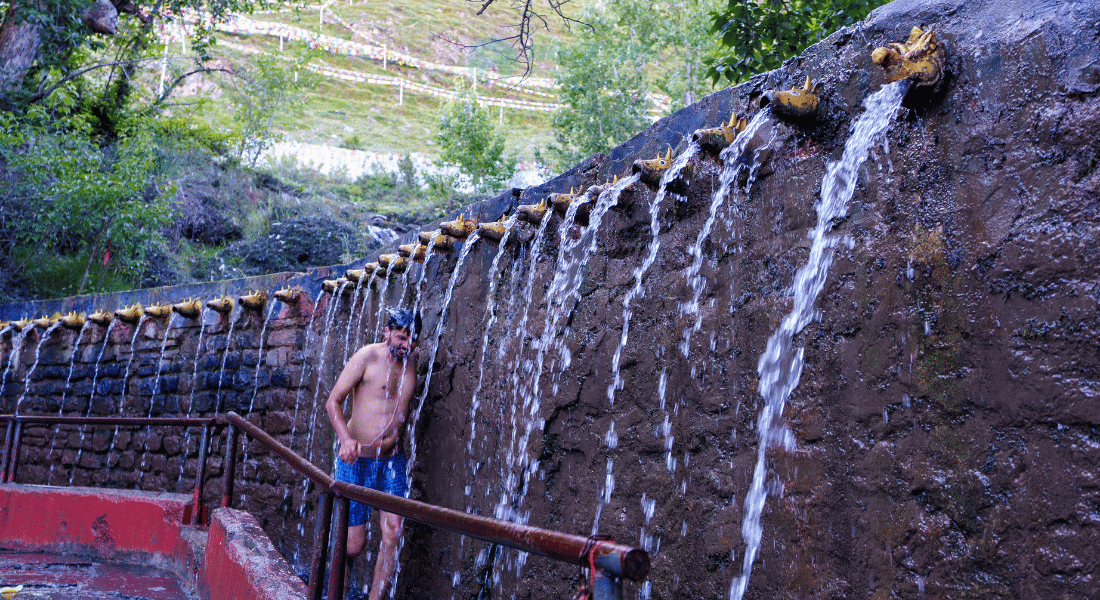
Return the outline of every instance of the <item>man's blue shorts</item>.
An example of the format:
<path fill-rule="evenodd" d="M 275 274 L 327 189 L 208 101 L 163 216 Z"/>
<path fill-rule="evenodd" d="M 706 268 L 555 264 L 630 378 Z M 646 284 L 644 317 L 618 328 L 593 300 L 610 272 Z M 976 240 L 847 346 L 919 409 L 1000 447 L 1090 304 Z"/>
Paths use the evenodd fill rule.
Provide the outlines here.
<path fill-rule="evenodd" d="M 406 465 L 406 457 L 403 452 L 398 452 L 391 456 L 384 458 L 361 457 L 354 463 L 350 465 L 337 458 L 335 476 L 337 480 L 403 497 L 408 497 Z M 348 526 L 364 525 L 369 518 L 370 506 L 351 500 Z"/>

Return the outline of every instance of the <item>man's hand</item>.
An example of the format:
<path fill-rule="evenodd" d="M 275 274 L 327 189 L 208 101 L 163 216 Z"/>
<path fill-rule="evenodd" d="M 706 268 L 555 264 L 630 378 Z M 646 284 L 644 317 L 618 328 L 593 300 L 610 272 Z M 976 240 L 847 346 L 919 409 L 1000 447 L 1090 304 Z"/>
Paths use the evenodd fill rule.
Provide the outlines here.
<path fill-rule="evenodd" d="M 359 457 L 359 442 L 349 437 L 345 439 L 340 439 L 340 446 L 338 451 L 338 455 L 341 460 L 349 465 L 354 464 Z"/>

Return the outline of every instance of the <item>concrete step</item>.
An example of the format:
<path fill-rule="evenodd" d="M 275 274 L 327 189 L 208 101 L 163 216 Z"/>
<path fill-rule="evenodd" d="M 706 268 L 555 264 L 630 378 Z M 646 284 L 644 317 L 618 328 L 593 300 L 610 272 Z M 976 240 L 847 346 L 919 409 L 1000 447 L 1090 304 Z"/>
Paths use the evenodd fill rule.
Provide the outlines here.
<path fill-rule="evenodd" d="M 50 554 L 0 550 L 0 586 L 24 585 L 23 589 L 14 600 L 48 599 L 55 600 L 78 598 L 89 600 L 111 599 L 118 600 L 194 600 L 173 574 L 155 568 L 144 566 L 105 563 L 85 558 Z"/>

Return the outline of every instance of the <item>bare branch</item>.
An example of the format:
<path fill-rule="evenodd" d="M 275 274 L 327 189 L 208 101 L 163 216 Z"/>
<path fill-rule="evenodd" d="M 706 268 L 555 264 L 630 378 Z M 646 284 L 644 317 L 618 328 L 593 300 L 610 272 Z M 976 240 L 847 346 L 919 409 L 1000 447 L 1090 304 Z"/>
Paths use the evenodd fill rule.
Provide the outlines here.
<path fill-rule="evenodd" d="M 41 84 L 39 90 L 30 98 L 30 103 L 34 103 L 47 97 L 67 82 L 91 71 L 103 68 L 111 68 L 156 60 L 160 60 L 163 57 L 149 57 L 144 58 L 96 64 L 79 70 L 69 74 L 59 80 L 49 87 L 44 89 Z M 198 58 L 196 57 L 176 57 L 179 58 Z"/>

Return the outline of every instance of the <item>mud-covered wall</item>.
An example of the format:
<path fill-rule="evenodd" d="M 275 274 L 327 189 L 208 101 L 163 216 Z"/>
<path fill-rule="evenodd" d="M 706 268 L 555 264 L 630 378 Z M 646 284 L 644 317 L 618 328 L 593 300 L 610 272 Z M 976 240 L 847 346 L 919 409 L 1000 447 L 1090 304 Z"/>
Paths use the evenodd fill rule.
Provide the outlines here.
<path fill-rule="evenodd" d="M 636 183 L 595 227 L 596 251 L 559 254 L 559 248 L 592 232 L 553 216 L 542 239 L 526 224 L 492 270 L 499 247 L 479 240 L 458 272 L 444 328 L 438 328 L 440 309 L 461 251 L 429 259 L 422 289 L 420 266 L 369 293 L 346 291 L 334 311 L 316 286 L 326 273 L 306 274 L 308 299 L 278 310 L 262 337 L 263 315 L 244 313 L 235 323 L 234 343 L 226 356 L 226 317 L 210 323 L 198 348 L 196 323 L 183 325 L 163 369 L 179 379 L 175 390 L 162 389 L 166 414 L 184 413 L 192 388 L 214 403 L 221 360 L 240 383 L 222 406 L 242 410 L 255 392 L 254 420 L 322 466 L 331 465 L 331 432 L 314 399 L 322 401 L 349 347 L 373 339 L 381 297 L 389 307 L 421 290 L 425 321 L 420 372 L 433 373 L 414 425 L 413 498 L 587 535 L 599 513 L 599 534 L 648 547 L 654 563 L 648 586 L 629 585 L 627 593 L 659 598 L 725 598 L 743 567 L 745 506 L 758 455 L 759 362 L 767 341 L 792 308 L 792 278 L 807 261 L 825 169 L 839 157 L 864 99 L 885 82 L 870 56 L 872 48 L 905 39 L 913 25 L 931 26 L 949 47 L 948 76 L 936 92 L 915 91 L 859 172 L 855 194 L 829 230 L 833 260 L 812 322 L 792 340 L 806 362 L 782 416 L 796 444 L 767 448 L 763 536 L 744 597 L 1000 598 L 1097 596 L 1100 444 L 1097 253 L 1100 141 L 1100 8 L 1080 2 L 898 2 L 823 41 L 783 68 L 717 94 L 660 122 L 605 157 L 595 157 L 553 182 L 524 192 L 518 203 L 610 179 L 670 145 L 678 155 L 693 130 L 754 111 L 764 89 L 800 86 L 807 75 L 825 84 L 820 118 L 797 126 L 774 121 L 749 146 L 761 163 L 752 178 L 741 178 L 711 216 L 722 167 L 715 154 L 699 153 L 685 197 L 666 197 L 657 208 L 660 247 L 630 308 L 629 338 L 620 358 L 623 387 L 609 400 L 612 367 L 624 326 L 624 301 L 649 250 L 653 188 Z M 573 597 L 577 568 L 409 524 L 397 594 L 408 597 Z M 243 506 L 255 512 L 282 551 L 301 568 L 311 529 L 312 497 L 269 457 L 253 451 L 246 459 Z M 133 327 L 118 326 L 104 359 L 129 378 L 126 406 L 148 411 L 147 387 L 163 338 L 162 324 L 140 335 L 133 370 L 124 370 Z M 23 412 L 51 412 L 76 333 L 57 330 L 44 348 Z M 20 481 L 49 474 L 49 463 L 65 465 L 79 436 L 46 453 L 47 436 L 23 449 Z M 680 313 L 694 293 L 689 275 L 697 243 L 701 249 L 701 324 L 685 357 L 678 347 L 696 315 Z M 5 409 L 21 394 L 37 332 L 26 340 L 2 391 Z M 555 275 L 567 266 L 584 275 L 555 324 Z M 82 386 L 102 342 L 102 332 L 86 334 L 78 351 Z M 132 468 L 103 470 L 96 463 L 77 472 L 122 486 Z M 476 209 L 484 220 L 494 219 L 514 204 L 509 194 Z M 174 461 L 178 452 L 167 441 L 144 443 L 128 440 Z M 266 385 L 252 388 L 257 355 Z M 112 462 L 91 435 L 95 460 Z M 65 414 L 85 407 L 77 393 Z M 113 299 L 119 307 L 147 291 Z M 355 572 L 367 578 L 367 555 Z M 19 308 L 0 307 L 4 319 Z"/>

